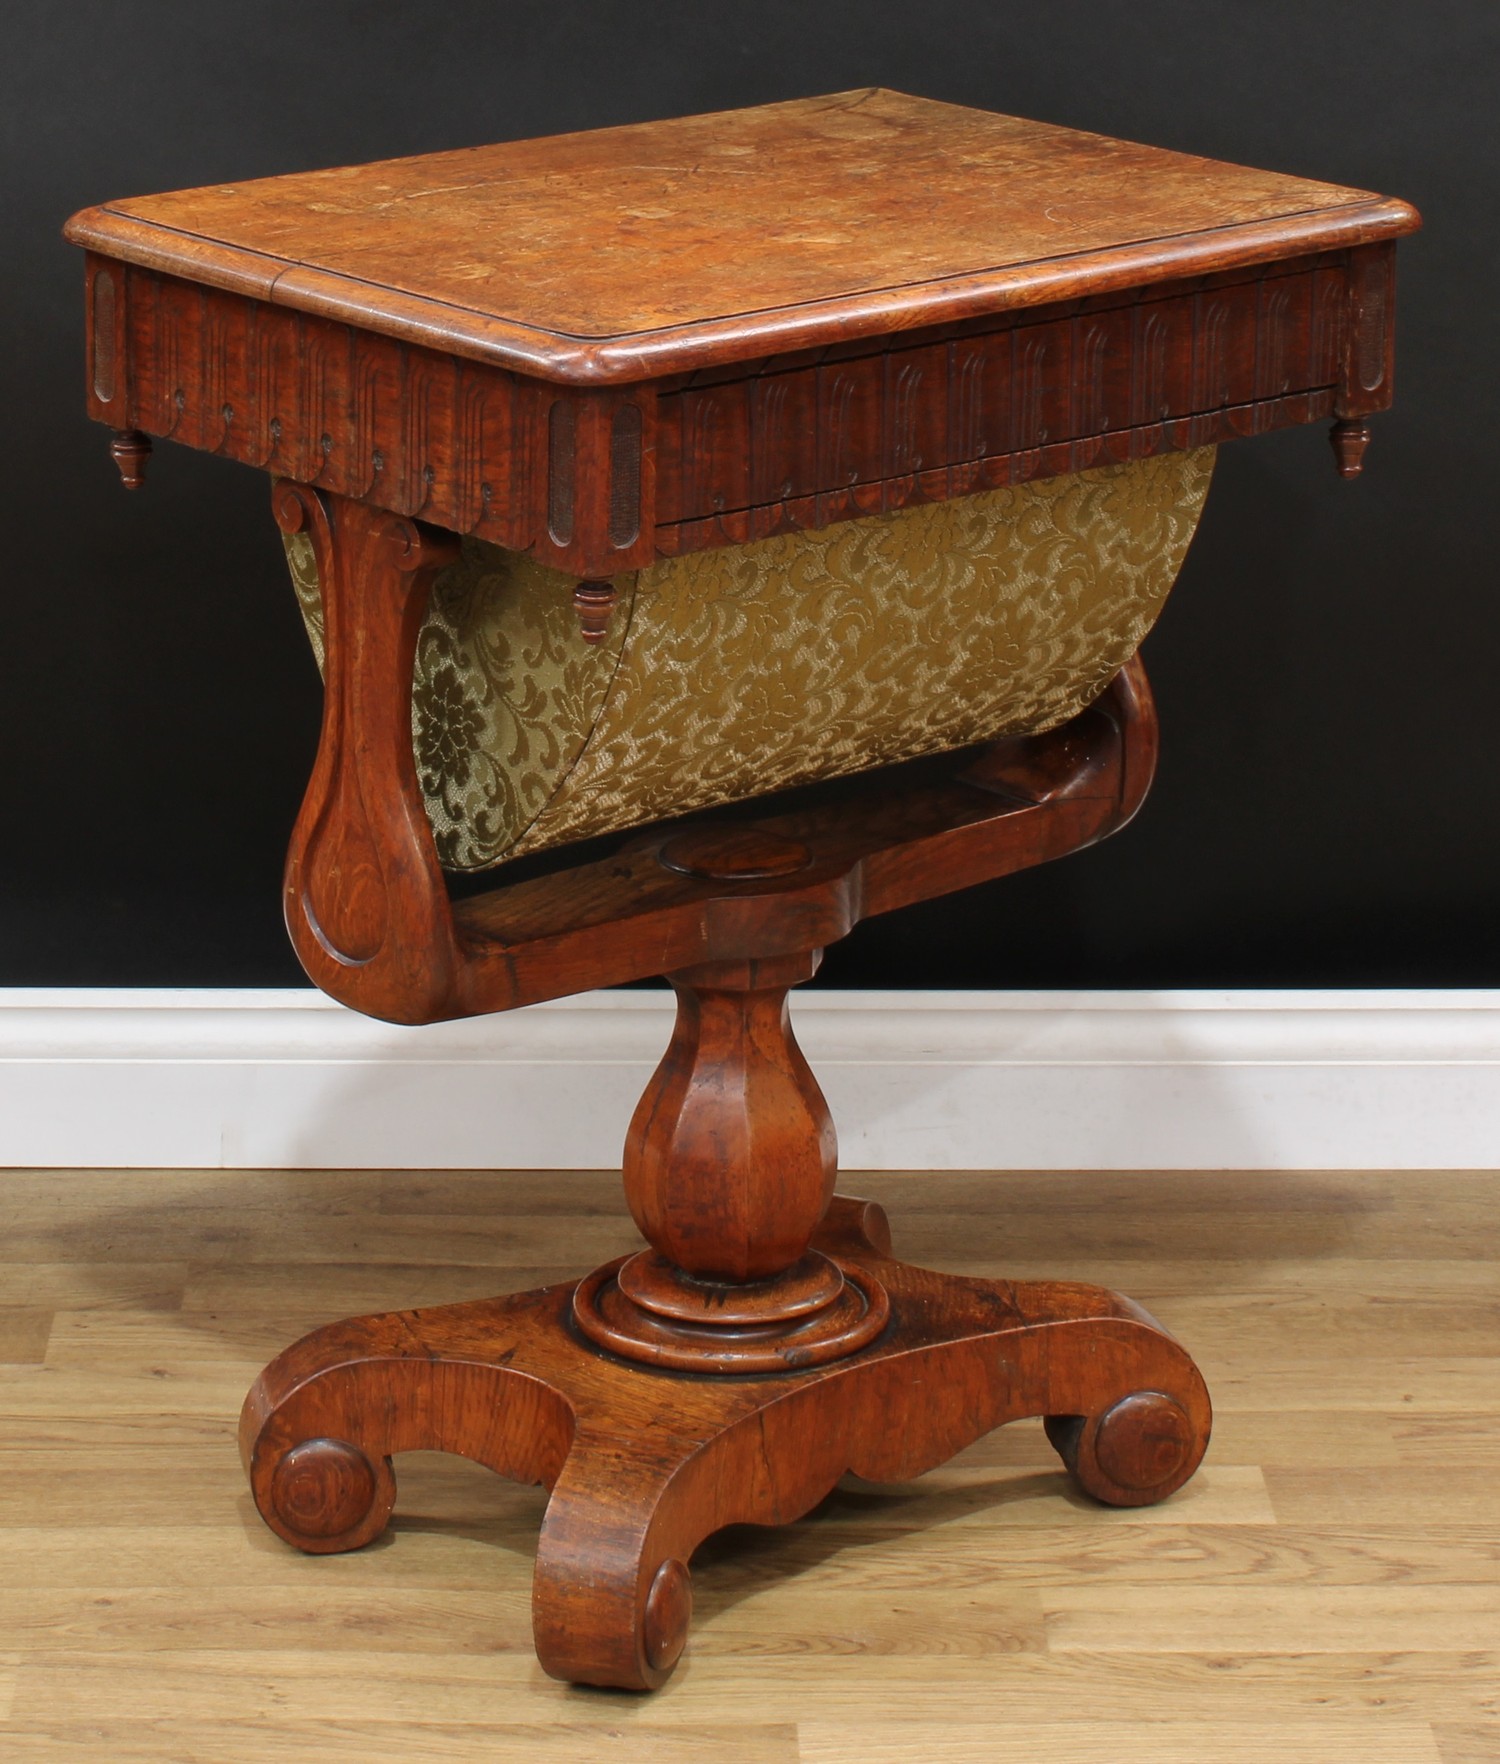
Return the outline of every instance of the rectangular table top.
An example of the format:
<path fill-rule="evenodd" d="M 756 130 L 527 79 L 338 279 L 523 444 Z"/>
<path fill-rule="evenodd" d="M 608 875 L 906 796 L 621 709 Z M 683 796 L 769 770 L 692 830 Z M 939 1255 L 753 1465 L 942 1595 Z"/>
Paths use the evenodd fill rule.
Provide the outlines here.
<path fill-rule="evenodd" d="M 629 381 L 1390 238 L 1420 224 L 1409 204 L 1363 192 L 878 89 L 111 202 L 73 217 L 67 236 L 105 255 L 555 381 L 578 384 Z"/>

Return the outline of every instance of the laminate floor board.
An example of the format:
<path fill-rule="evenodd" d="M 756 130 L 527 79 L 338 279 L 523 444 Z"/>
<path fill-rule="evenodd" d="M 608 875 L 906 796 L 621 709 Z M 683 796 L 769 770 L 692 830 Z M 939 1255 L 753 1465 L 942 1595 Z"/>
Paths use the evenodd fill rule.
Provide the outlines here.
<path fill-rule="evenodd" d="M 1410 1461 L 1398 1448 L 1395 1417 L 1373 1410 L 1302 1412 L 1242 1410 L 1216 1411 L 1213 1440 L 1213 1461 L 1223 1466 L 1256 1467 L 1276 1463 L 1306 1467 L 1357 1462 L 1387 1464 Z M 964 1465 L 1016 1466 L 1052 1470 L 1056 1460 L 1040 1424 L 1024 1420 L 1000 1429 L 968 1448 L 961 1461 Z M 1448 1462 L 1451 1454 L 1444 1452 L 1440 1461 Z"/>
<path fill-rule="evenodd" d="M 27 1656 L 18 1676 L 12 1716 L 19 1721 L 159 1720 L 240 1721 L 251 1715 L 272 1715 L 296 1721 L 367 1724 L 378 1733 L 388 1722 L 418 1723 L 430 1717 L 461 1725 L 546 1725 L 572 1703 L 603 1726 L 618 1726 L 630 1716 L 619 1700 L 553 1686 L 519 1638 L 516 1647 L 475 1653 L 461 1648 L 446 1655 L 388 1648 L 185 1648 L 154 1650 L 146 1660 L 118 1651 L 83 1650 Z M 744 1699 L 724 1713 L 686 1712 L 681 1720 L 694 1726 L 767 1719 L 764 1683 L 752 1709 Z"/>
<path fill-rule="evenodd" d="M 0 1414 L 0 1454 L 13 1450 L 75 1452 L 82 1448 L 150 1444 L 159 1451 L 167 1446 L 224 1443 L 223 1417 L 216 1413 L 192 1416 L 144 1412 L 132 1414 L 103 1414 L 81 1417 L 75 1414 Z"/>
<path fill-rule="evenodd" d="M 145 1213 L 180 1223 L 195 1236 L 201 1227 L 191 1216 L 193 1209 L 230 1215 L 248 1225 L 290 1209 L 300 1218 L 389 1214 L 460 1215 L 473 1218 L 548 1215 L 617 1218 L 624 1212 L 618 1170 L 471 1171 L 190 1169 L 186 1168 L 80 1169 L 15 1167 L 4 1172 L 7 1215 L 49 1222 L 55 1230 L 90 1228 L 89 1222 L 118 1213 L 140 1219 Z M 141 1191 L 149 1186 L 149 1209 Z"/>
<path fill-rule="evenodd" d="M 1094 1243 L 1108 1242 L 1109 1230 L 1097 1230 L 1100 1220 L 1226 1213 L 1261 1220 L 1320 1214 L 1335 1215 L 1346 1232 L 1358 1221 L 1424 1220 L 1448 1234 L 1468 1223 L 1485 1224 L 1491 1216 L 1493 1174 L 1487 1170 L 1375 1171 L 1070 1171 L 850 1172 L 841 1176 L 840 1189 L 880 1200 L 901 1215 L 904 1229 L 945 1233 L 950 1253 L 955 1246 L 953 1215 L 966 1217 L 965 1243 L 978 1231 L 1003 1235 L 1030 1213 L 1056 1225 L 1074 1214 L 1095 1222 Z M 370 1185 L 360 1191 L 379 1211 L 470 1214 L 615 1213 L 620 1207 L 617 1171 L 254 1172 L 263 1195 L 289 1180 L 317 1185 L 311 1193 L 336 1192 L 341 1185 Z M 210 1192 L 214 1182 L 246 1172 L 172 1172 L 164 1173 L 191 1191 Z M 1395 1258 L 1407 1253 L 1401 1234 L 1393 1232 L 1373 1250 Z"/>
<path fill-rule="evenodd" d="M 256 1370 L 288 1343 L 287 1323 L 294 1337 L 328 1320 L 328 1310 L 314 1302 L 294 1309 L 290 1303 L 279 1313 L 176 1311 L 169 1313 L 138 1313 L 122 1310 L 60 1310 L 55 1313 L 44 1358 L 51 1368 L 84 1371 L 108 1365 L 189 1363 L 218 1369 L 226 1376 L 237 1376 L 246 1363 Z"/>
<path fill-rule="evenodd" d="M 143 1262 L 150 1250 L 193 1244 L 196 1260 L 232 1261 L 236 1265 L 264 1263 L 282 1271 L 308 1264 L 355 1263 L 363 1267 L 472 1264 L 506 1272 L 534 1267 L 558 1247 L 558 1215 L 487 1217 L 470 1221 L 447 1214 L 432 1216 L 332 1210 L 301 1216 L 285 1208 L 246 1214 L 231 1206 L 149 1206 L 136 1215 L 118 1206 L 101 1225 L 121 1255 Z M 62 1220 L 52 1218 L 41 1200 L 8 1213 L 5 1253 L 11 1261 L 54 1260 L 77 1247 L 88 1228 L 88 1208 L 74 1200 Z M 640 1239 L 623 1208 L 615 1214 L 567 1221 L 567 1244 L 583 1263 L 596 1263 L 640 1246 Z"/>
<path fill-rule="evenodd" d="M 53 1323 L 53 1313 L 46 1310 L 17 1309 L 0 1312 L 0 1365 L 40 1364 L 45 1354 Z"/>
<path fill-rule="evenodd" d="M 1115 1590 L 1150 1592 L 1168 1608 L 1189 1589 L 1331 1588 L 1485 1588 L 1500 1582 L 1500 1533 L 1455 1526 L 1417 1530 L 1405 1526 L 1336 1533 L 1324 1527 L 1179 1525 L 1169 1528 L 1121 1525 L 1090 1533 L 1076 1527 L 1042 1526 L 1010 1529 L 989 1548 L 980 1548 L 968 1530 L 843 1525 L 833 1550 L 820 1516 L 789 1531 L 773 1559 L 755 1545 L 753 1534 L 706 1546 L 698 1559 L 709 1571 L 714 1591 L 704 1597 L 734 1596 L 739 1588 L 782 1585 L 788 1576 L 816 1572 L 823 1587 L 903 1596 L 936 1580 L 949 1593 L 984 1585 L 998 1573 L 1041 1594 L 1045 1606 L 1054 1587 L 1082 1596 Z"/>
<path fill-rule="evenodd" d="M 237 1390 L 231 1406 L 236 1410 L 244 1395 L 243 1364 L 238 1359 L 227 1367 L 192 1357 L 165 1364 L 95 1367 L 89 1369 L 55 1368 L 44 1364 L 0 1369 L 0 1423 L 23 1419 L 65 1418 L 75 1421 L 90 1416 L 106 1422 L 125 1417 L 159 1416 L 169 1423 L 178 1418 L 224 1417 L 227 1397 Z"/>
<path fill-rule="evenodd" d="M 624 1209 L 618 1171 L 499 1171 L 361 1172 L 358 1179 L 377 1178 L 372 1190 L 374 1207 L 383 1214 L 460 1215 L 477 1220 L 514 1214 L 528 1216 L 563 1216 L 571 1220 L 596 1218 L 619 1219 Z"/>
<path fill-rule="evenodd" d="M 1001 1759 L 1045 1760 L 1047 1764 L 1096 1764 L 1119 1757 L 1148 1756 L 1157 1764 L 1328 1764 L 1330 1757 L 1358 1758 L 1364 1764 L 1448 1764 L 1427 1724 L 1356 1718 L 1324 1723 L 1278 1723 L 1158 1720 L 1142 1735 L 1124 1722 L 1055 1720 L 972 1727 L 928 1722 L 804 1723 L 799 1732 L 801 1764 L 844 1764 L 855 1756 L 867 1764 L 994 1764 Z"/>
<path fill-rule="evenodd" d="M 1255 1363 L 1225 1354 L 1215 1367 L 1213 1394 L 1216 1416 L 1238 1410 L 1308 1412 L 1373 1410 L 1475 1417 L 1485 1431 L 1492 1429 L 1500 1391 L 1500 1356 L 1416 1357 L 1405 1354 L 1360 1359 L 1345 1353 L 1337 1358 L 1324 1356 L 1313 1342 L 1304 1356 Z"/>
<path fill-rule="evenodd" d="M 1119 1723 L 1117 1743 L 1139 1724 L 1135 1745 L 1148 1745 L 1150 1724 L 1190 1707 L 1197 1721 L 1309 1724 L 1334 1715 L 1479 1725 L 1500 1719 L 1500 1656 L 1478 1650 L 1295 1654 L 1043 1652 L 1023 1649 L 991 1659 L 921 1652 L 861 1656 L 801 1646 L 790 1627 L 785 1648 L 719 1649 L 681 1667 L 667 1693 L 649 1704 L 553 1684 L 525 1648 L 450 1655 L 373 1650 L 167 1650 L 143 1662 L 122 1653 L 27 1655 L 17 1673 L 12 1721 L 171 1720 L 238 1721 L 256 1713 L 304 1722 L 366 1723 L 376 1735 L 388 1723 L 438 1719 L 457 1726 L 544 1725 L 569 1720 L 610 1729 L 755 1726 L 770 1719 L 869 1723 L 886 1719 L 952 1725 L 1056 1722 L 1060 1715 L 1091 1723 Z"/>
<path fill-rule="evenodd" d="M 1058 1477 L 1052 1465 L 1041 1464 L 1032 1469 L 1004 1469 L 961 1456 L 909 1485 L 875 1487 L 850 1479 L 817 1511 L 817 1527 L 829 1531 L 863 1527 L 875 1515 L 887 1529 L 1005 1531 L 1042 1525 L 1088 1529 L 1104 1526 L 1175 1527 L 1185 1522 L 1229 1526 L 1273 1523 L 1275 1517 L 1260 1466 L 1205 1462 L 1191 1482 L 1168 1501 L 1153 1507 L 1103 1510 Z"/>
<path fill-rule="evenodd" d="M 1500 1533 L 1458 1526 L 1370 1528 L 1342 1533 L 1320 1527 L 1195 1525 L 1086 1527 L 1037 1524 L 1009 1527 L 987 1547 L 977 1543 L 971 1528 L 846 1522 L 834 1533 L 823 1522 L 827 1509 L 777 1534 L 774 1550 L 759 1531 L 730 1532 L 700 1553 L 699 1609 L 818 1575 L 820 1588 L 885 1595 L 984 1588 L 1001 1576 L 1023 1588 L 1152 1587 L 1165 1602 L 1196 1586 L 1471 1586 L 1479 1575 L 1500 1579 Z M 508 1506 L 499 1498 L 459 1515 L 431 1511 L 440 1503 L 403 1480 L 403 1503 L 429 1509 L 398 1514 L 386 1539 L 361 1554 L 310 1559 L 286 1550 L 245 1506 L 242 1527 L 158 1526 L 0 1527 L 0 1585 L 5 1587 L 7 1622 L 57 1596 L 94 1592 L 103 1597 L 207 1586 L 211 1600 L 287 1588 L 316 1604 L 320 1588 L 380 1586 L 402 1596 L 409 1590 L 483 1592 L 524 1605 L 545 1495 L 513 1488 Z M 45 1551 L 46 1588 L 27 1586 Z M 108 1564 L 109 1588 L 100 1593 L 101 1562 Z"/>
<path fill-rule="evenodd" d="M 1010 1217 L 1027 1210 L 1056 1217 L 1072 1211 L 1088 1214 L 1123 1206 L 1138 1214 L 1174 1214 L 1180 1211 L 1277 1214 L 1335 1212 L 1348 1218 L 1470 1207 L 1478 1217 L 1485 1212 L 1493 1176 L 1489 1170 L 1328 1170 L 1306 1169 L 1203 1172 L 1193 1170 L 1029 1171 L 941 1172 L 942 1198 L 957 1208 L 984 1212 L 997 1197 Z M 846 1173 L 843 1186 L 879 1185 L 879 1198 L 906 1212 L 937 1212 L 931 1171 Z M 477 1179 L 503 1179 L 503 1173 L 475 1173 Z"/>
<path fill-rule="evenodd" d="M 1500 1432 L 1485 1415 L 1472 1413 L 1454 1414 L 1412 1412 L 1392 1417 L 1392 1429 L 1398 1462 L 1410 1464 L 1430 1464 L 1440 1468 L 1451 1464 L 1486 1465 L 1500 1473 Z"/>
<path fill-rule="evenodd" d="M 565 1717 L 542 1724 L 453 1724 L 439 1719 L 380 1723 L 286 1719 L 271 1711 L 263 1716 L 212 1721 L 154 1720 L 55 1721 L 47 1719 L 12 1724 L 7 1736 L 14 1764 L 79 1764 L 79 1759 L 108 1759 L 113 1764 L 280 1764 L 449 1764 L 465 1758 L 515 1764 L 700 1764 L 719 1757 L 740 1764 L 801 1764 L 796 1726 L 773 1721 L 720 1725 L 633 1728 Z"/>
<path fill-rule="evenodd" d="M 1494 1764 L 1499 1754 L 1495 1724 L 1472 1724 L 1440 1722 L 1433 1727 L 1441 1764 Z"/>
<path fill-rule="evenodd" d="M 1192 1653 L 1016 1652 L 997 1662 L 945 1669 L 931 1656 L 830 1659 L 790 1648 L 774 1659 L 775 1690 L 769 1690 L 772 1660 L 763 1655 L 717 1659 L 679 1676 L 648 1718 L 658 1723 L 756 1718 L 772 1695 L 778 1708 L 808 1711 L 802 1718 L 855 1723 L 902 1720 L 954 1726 L 1044 1724 L 1066 1719 L 1109 1726 L 1114 1738 L 1103 1758 L 1157 1762 L 1150 1748 L 1151 1729 L 1161 1720 L 1189 1718 L 1204 1723 L 1252 1723 L 1258 1727 L 1320 1723 L 1327 1717 L 1356 1715 L 1415 1722 L 1500 1723 L 1500 1654 L 1476 1649 L 1447 1653 L 1411 1648 L 1398 1653 L 1236 1654 L 1205 1648 Z M 1339 1764 L 1364 1764 L 1361 1751 L 1338 1752 L 1331 1737 L 1327 1757 Z"/>
<path fill-rule="evenodd" d="M 75 1169 L 18 1167 L 5 1171 L 6 1217 L 49 1219 L 57 1229 L 88 1227 L 89 1218 L 108 1220 L 117 1212 L 137 1217 L 161 1213 L 184 1218 L 184 1209 L 199 1206 L 231 1211 L 242 1220 L 279 1211 L 289 1204 L 304 1218 L 328 1211 L 380 1210 L 382 1173 L 358 1170 L 250 1171 L 227 1169 L 156 1168 Z M 142 1192 L 143 1185 L 149 1188 L 149 1202 Z M 453 1173 L 458 1180 L 468 1173 Z"/>
<path fill-rule="evenodd" d="M 1067 1276 L 1147 1295 L 1160 1304 L 1175 1299 L 1199 1299 L 1211 1293 L 1241 1298 L 1248 1282 L 1256 1294 L 1291 1299 L 1327 1294 L 1386 1304 L 1411 1300 L 1432 1303 L 1458 1296 L 1494 1301 L 1498 1293 L 1494 1265 L 1485 1259 L 1383 1258 L 1376 1263 L 1359 1257 L 1328 1257 L 1317 1260 L 1290 1258 L 1260 1262 L 1236 1273 L 1214 1260 L 1160 1257 L 1091 1259 L 1067 1270 Z M 980 1259 L 975 1268 L 981 1275 L 1002 1257 L 1012 1279 L 1046 1279 L 1058 1261 L 1055 1256 L 1026 1260 L 1001 1253 Z"/>
<path fill-rule="evenodd" d="M 1001 1254 L 1027 1264 L 1050 1259 L 1054 1265 L 1114 1258 L 1224 1261 L 1223 1279 L 1241 1287 L 1247 1270 L 1313 1255 L 1374 1261 L 1420 1259 L 1488 1260 L 1483 1248 L 1483 1201 L 1464 1183 L 1447 1205 L 1443 1193 L 1454 1185 L 1433 1181 L 1431 1200 L 1422 1206 L 1367 1207 L 1353 1175 L 1344 1174 L 1338 1188 L 1346 1203 L 1284 1208 L 1274 1202 L 1206 1205 L 1193 1198 L 1177 1206 L 1153 1204 L 1147 1193 L 1153 1178 L 1135 1178 L 1141 1194 L 1090 1207 L 1022 1208 L 1007 1214 L 1004 1188 L 969 1217 L 970 1229 L 959 1246 L 931 1198 L 947 1174 L 938 1177 L 903 1218 L 902 1254 L 919 1262 L 947 1248 L 945 1263 L 962 1268 Z M 861 1174 L 843 1184 L 848 1191 L 886 1200 L 887 1177 Z M 1216 1173 L 1226 1185 L 1245 1180 L 1253 1193 L 1261 1178 Z M 1413 1181 L 1428 1181 L 1435 1173 L 1411 1172 Z M 1173 1236 L 1169 1247 L 1161 1236 L 1167 1223 Z"/>
<path fill-rule="evenodd" d="M 1042 1598 L 1049 1650 L 1080 1649 L 1091 1652 L 1188 1652 L 1208 1638 L 1229 1653 L 1256 1653 L 1282 1649 L 1300 1654 L 1399 1651 L 1418 1633 L 1426 1647 L 1458 1653 L 1470 1648 L 1500 1652 L 1500 1583 L 1416 1585 L 1406 1581 L 1394 1584 L 1312 1587 L 1255 1583 L 1175 1589 L 1170 1601 L 1163 1599 L 1159 1587 L 1122 1584 L 1048 1588 Z"/>
<path fill-rule="evenodd" d="M 797 1526 L 721 1533 L 695 1557 L 695 1636 L 676 1678 L 654 1698 L 572 1689 L 545 1678 L 531 1653 L 528 1591 L 545 1494 L 436 1453 L 399 1458 L 397 1515 L 385 1539 L 356 1555 L 309 1559 L 281 1545 L 253 1513 L 234 1446 L 238 1404 L 261 1363 L 309 1327 L 343 1314 L 465 1300 L 562 1279 L 636 1241 L 613 1176 L 585 1173 L 0 1172 L 0 1759 L 12 1764 L 244 1764 L 622 1759 L 627 1764 L 989 1764 L 1006 1757 L 1060 1764 L 1500 1764 L 1500 1177 L 1467 1173 L 855 1175 L 843 1186 L 888 1204 L 900 1252 L 930 1265 L 1010 1277 L 1101 1278 L 1152 1306 L 1198 1357 L 1218 1404 L 1215 1438 L 1199 1477 L 1155 1509 L 1101 1510 L 1069 1487 L 1037 1423 L 1000 1430 L 910 1486 L 844 1483 Z"/>
<path fill-rule="evenodd" d="M 572 1278 L 590 1258 L 583 1254 L 572 1262 L 561 1260 L 504 1268 L 462 1260 L 449 1265 L 416 1266 L 398 1261 L 377 1267 L 355 1262 L 306 1263 L 293 1269 L 270 1262 L 191 1269 L 182 1290 L 181 1308 L 188 1323 L 202 1315 L 260 1319 L 317 1311 L 324 1320 L 367 1312 L 462 1303 Z M 640 1247 L 640 1241 L 627 1226 L 612 1256 Z M 566 1256 L 570 1239 L 563 1230 L 553 1248 L 559 1259 Z"/>
<path fill-rule="evenodd" d="M 1500 1525 L 1500 1479 L 1489 1466 L 1455 1463 L 1444 1465 L 1382 1467 L 1352 1466 L 1340 1470 L 1269 1467 L 1265 1476 L 1278 1517 L 1285 1522 L 1343 1525 L 1353 1522 L 1396 1524 L 1419 1516 L 1422 1523 Z"/>
<path fill-rule="evenodd" d="M 178 1311 L 189 1272 L 186 1262 L 151 1261 L 134 1263 L 106 1259 L 96 1243 L 92 1260 L 60 1261 L 9 1258 L 10 1242 L 0 1240 L 0 1306 L 52 1310 L 62 1307 L 98 1309 L 121 1308 L 135 1314 Z M 0 1170 L 0 1222 L 8 1217 L 8 1207 L 3 1197 L 12 1172 Z"/>
<path fill-rule="evenodd" d="M 36 1660 L 81 1653 L 137 1659 L 144 1653 L 164 1655 L 184 1650 L 256 1651 L 304 1648 L 323 1656 L 349 1650 L 365 1655 L 387 1651 L 402 1655 L 494 1654 L 529 1646 L 527 1599 L 498 1596 L 493 1583 L 465 1588 L 371 1584 L 367 1576 L 364 1584 L 319 1584 L 305 1578 L 300 1584 L 247 1587 L 241 1584 L 122 1587 L 118 1584 L 16 1591 L 6 1599 L 6 1640 Z"/>
<path fill-rule="evenodd" d="M 268 1589 L 296 1596 L 316 1610 L 322 1588 L 387 1589 L 400 1597 L 411 1591 L 483 1592 L 496 1601 L 511 1600 L 523 1614 L 528 1606 L 531 1570 L 545 1498 L 539 1492 L 515 1490 L 515 1510 L 499 1518 L 396 1515 L 386 1537 L 359 1554 L 312 1558 L 290 1551 L 263 1527 L 247 1497 L 236 1496 L 233 1511 L 219 1528 L 167 1525 L 0 1526 L 0 1587 L 14 1589 L 4 1594 L 6 1619 L 29 1600 L 65 1595 L 78 1606 L 87 1595 L 120 1598 L 169 1590 L 184 1597 L 197 1589 L 210 1598 L 247 1596 Z"/>
<path fill-rule="evenodd" d="M 1168 1310 L 1172 1331 L 1193 1341 L 1195 1357 L 1205 1365 L 1232 1352 L 1237 1359 L 1260 1354 L 1289 1357 L 1297 1342 L 1315 1339 L 1326 1357 L 1381 1358 L 1398 1353 L 1437 1358 L 1448 1352 L 1463 1356 L 1500 1357 L 1500 1294 L 1493 1287 L 1487 1292 L 1431 1301 L 1333 1292 L 1322 1297 L 1272 1290 L 1256 1294 L 1252 1303 L 1242 1294 L 1174 1298 Z"/>
<path fill-rule="evenodd" d="M 76 1451 L 8 1449 L 0 1479 L 0 1527 L 15 1525 L 49 1529 L 103 1520 L 112 1526 L 222 1524 L 227 1441 L 193 1445 L 175 1444 L 167 1461 L 160 1447 L 149 1444 L 86 1448 Z"/>

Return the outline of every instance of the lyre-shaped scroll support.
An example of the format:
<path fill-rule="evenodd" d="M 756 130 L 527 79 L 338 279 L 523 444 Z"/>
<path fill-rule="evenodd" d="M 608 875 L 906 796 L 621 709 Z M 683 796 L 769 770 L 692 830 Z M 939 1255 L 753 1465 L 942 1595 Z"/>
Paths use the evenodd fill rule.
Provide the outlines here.
<path fill-rule="evenodd" d="M 322 592 L 326 646 L 324 716 L 319 751 L 291 840 L 285 869 L 284 902 L 288 928 L 299 959 L 315 984 L 337 997 L 347 997 L 352 970 L 358 970 L 359 1008 L 392 1021 L 421 1022 L 448 1015 L 458 970 L 457 944 L 444 883 L 416 774 L 410 729 L 414 653 L 434 573 L 458 554 L 456 537 L 414 521 L 288 481 L 277 482 L 272 509 L 284 533 L 306 532 L 313 544 Z"/>

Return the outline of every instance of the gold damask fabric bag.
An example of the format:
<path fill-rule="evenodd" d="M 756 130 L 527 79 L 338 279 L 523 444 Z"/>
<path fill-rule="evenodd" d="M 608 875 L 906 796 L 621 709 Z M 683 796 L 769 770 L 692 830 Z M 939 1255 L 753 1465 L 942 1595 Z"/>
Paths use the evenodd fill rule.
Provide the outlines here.
<path fill-rule="evenodd" d="M 1051 729 L 1079 712 L 1101 693 L 1153 624 L 1192 538 L 1212 472 L 1214 448 L 1116 465 L 657 563 L 615 579 L 620 598 L 605 642 L 585 644 L 571 603 L 572 579 L 484 541 L 465 537 L 461 558 L 438 575 L 417 650 L 412 721 L 417 769 L 442 864 L 451 871 L 480 871 L 510 858 L 578 839 L 996 737 Z M 320 592 L 310 539 L 300 533 L 285 540 L 294 585 L 320 666 L 323 658 Z"/>

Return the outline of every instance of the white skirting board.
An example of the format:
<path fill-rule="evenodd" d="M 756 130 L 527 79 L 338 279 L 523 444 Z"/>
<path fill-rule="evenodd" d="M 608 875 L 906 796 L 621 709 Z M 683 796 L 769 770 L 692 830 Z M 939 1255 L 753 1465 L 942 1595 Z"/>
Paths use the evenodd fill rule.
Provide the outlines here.
<path fill-rule="evenodd" d="M 1188 1169 L 1485 1168 L 1500 1166 L 1500 990 L 1182 992 L 807 992 L 793 997 L 796 1031 L 833 1107 L 845 1169 Z M 670 1033 L 672 998 L 665 990 L 604 992 L 466 1022 L 405 1029 L 362 1018 L 311 991 L 0 989 L 0 1164 L 9 1167 L 437 1168 L 594 1168 L 615 1166 L 632 1108 Z"/>

